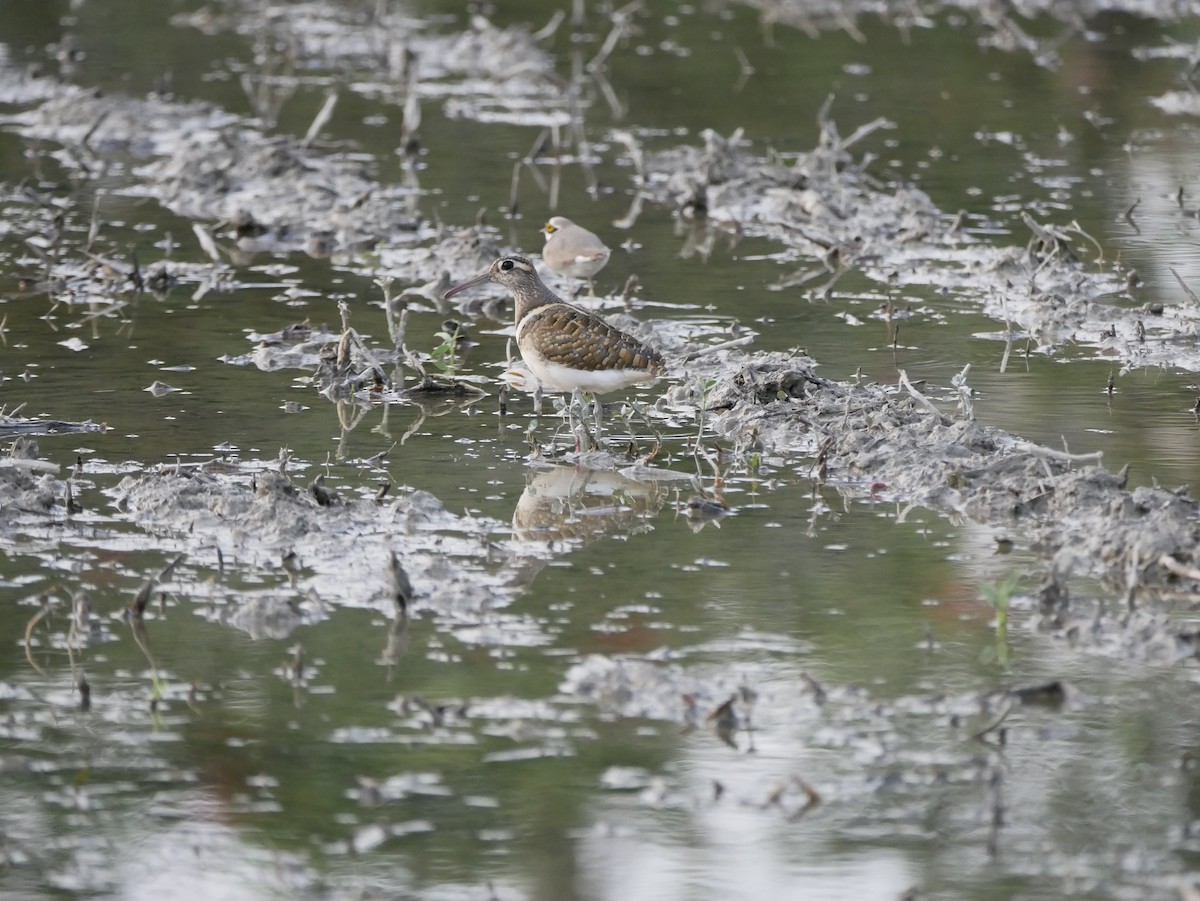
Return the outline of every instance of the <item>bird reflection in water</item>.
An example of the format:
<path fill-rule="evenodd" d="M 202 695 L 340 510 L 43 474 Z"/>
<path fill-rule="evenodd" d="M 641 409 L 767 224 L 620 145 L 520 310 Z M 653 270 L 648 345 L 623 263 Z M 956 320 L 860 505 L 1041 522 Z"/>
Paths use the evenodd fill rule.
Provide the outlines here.
<path fill-rule="evenodd" d="M 524 541 L 565 541 L 586 543 L 609 534 L 632 534 L 649 529 L 649 518 L 663 506 L 668 492 L 658 481 L 640 481 L 610 470 L 595 470 L 572 466 L 554 466 L 530 472 L 526 486 L 514 510 L 512 524 L 514 538 Z"/>

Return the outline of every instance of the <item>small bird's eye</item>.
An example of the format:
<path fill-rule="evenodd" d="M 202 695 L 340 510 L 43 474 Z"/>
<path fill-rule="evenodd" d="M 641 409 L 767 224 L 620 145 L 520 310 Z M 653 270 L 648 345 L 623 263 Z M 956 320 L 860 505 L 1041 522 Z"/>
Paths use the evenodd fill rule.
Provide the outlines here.
<path fill-rule="evenodd" d="M 501 262 L 500 267 L 503 271 L 508 271 L 514 268 L 514 262 L 510 259 L 506 259 Z"/>

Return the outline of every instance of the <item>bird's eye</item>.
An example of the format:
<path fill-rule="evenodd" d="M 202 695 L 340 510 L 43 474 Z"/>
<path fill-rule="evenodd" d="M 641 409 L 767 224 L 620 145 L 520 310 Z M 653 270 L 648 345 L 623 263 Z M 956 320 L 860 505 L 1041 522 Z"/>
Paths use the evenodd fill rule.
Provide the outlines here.
<path fill-rule="evenodd" d="M 500 267 L 501 270 L 508 271 L 513 269 L 515 264 L 511 259 L 506 259 L 501 262 Z"/>

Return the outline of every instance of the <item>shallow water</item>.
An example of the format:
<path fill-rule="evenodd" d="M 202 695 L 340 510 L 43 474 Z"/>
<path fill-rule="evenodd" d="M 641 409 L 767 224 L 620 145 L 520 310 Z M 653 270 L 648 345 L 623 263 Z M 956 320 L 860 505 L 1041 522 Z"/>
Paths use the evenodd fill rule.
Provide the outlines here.
<path fill-rule="evenodd" d="M 337 298 L 348 297 L 358 331 L 387 346 L 380 294 L 360 264 L 265 253 L 234 269 L 245 287 L 192 300 L 191 284 L 95 319 L 17 284 L 40 268 L 24 239 L 52 227 L 52 214 L 13 197 L 22 181 L 67 206 L 67 231 L 81 244 L 98 201 L 104 253 L 205 262 L 188 221 L 129 191 L 139 154 L 100 148 L 88 179 L 50 143 L 21 139 L 11 121 L 0 134 L 7 231 L 0 232 L 1 403 L 33 415 L 107 423 L 104 433 L 39 437 L 42 456 L 67 469 L 82 457 L 78 515 L 22 518 L 1 534 L 4 657 L 0 659 L 4 890 L 16 896 L 192 897 L 653 898 L 895 898 L 910 889 L 941 898 L 1172 897 L 1196 872 L 1195 662 L 1170 666 L 1081 638 L 1077 647 L 1039 631 L 1033 597 L 1039 565 L 1022 537 L 876 497 L 813 486 L 810 457 L 765 454 L 756 467 L 714 475 L 685 448 L 691 427 L 672 426 L 655 465 L 696 480 L 613 482 L 529 465 L 527 398 L 501 417 L 494 389 L 475 406 L 335 408 L 301 372 L 234 364 L 263 335 L 307 318 L 338 328 Z M 878 284 L 851 270 L 827 299 L 771 287 L 799 264 L 763 238 L 718 243 L 707 256 L 684 256 L 685 236 L 669 210 L 648 206 L 627 235 L 609 226 L 630 204 L 631 170 L 610 129 L 632 129 L 651 147 L 695 142 L 705 127 L 789 154 L 813 147 L 825 97 L 843 135 L 880 115 L 896 125 L 863 141 L 878 176 L 912 181 L 1000 246 L 1026 243 L 1018 213 L 1080 227 L 1142 276 L 1136 303 L 1188 304 L 1169 267 L 1200 284 L 1191 121 L 1149 102 L 1181 87 L 1181 59 L 1142 59 L 1133 51 L 1193 40 L 1196 19 L 1165 25 L 1110 12 L 1081 35 L 1045 19 L 1024 25 L 1056 46 L 1063 64 L 1044 68 L 1026 52 L 981 51 L 974 14 L 948 11 L 906 34 L 869 16 L 858 22 L 864 43 L 837 29 L 814 38 L 778 25 L 768 38 L 749 9 L 653 5 L 614 54 L 608 71 L 622 116 L 598 99 L 585 113 L 600 191 L 592 197 L 579 165 L 562 167 L 557 207 L 620 245 L 599 286 L 613 292 L 636 273 L 645 317 L 702 317 L 753 331 L 757 350 L 806 349 L 827 377 L 895 383 L 898 370 L 942 388 L 969 362 L 977 418 L 1031 440 L 1129 466 L 1134 484 L 1194 482 L 1197 374 L 1176 369 L 1125 371 L 1094 346 L 1027 355 L 1018 340 L 1003 372 L 1004 328 L 969 297 Z M 343 567 L 219 533 L 211 542 L 163 524 L 135 527 L 115 504 L 124 474 L 223 458 L 242 481 L 272 468 L 282 446 L 300 485 L 319 474 L 347 496 L 428 491 L 464 521 L 443 528 L 448 545 L 477 528 L 476 575 L 494 603 L 443 608 L 417 600 L 410 623 L 397 622 L 390 598 L 370 595 L 383 561 L 346 546 Z M 251 115 L 237 72 L 274 74 L 270 39 L 218 23 L 207 31 L 168 20 L 188 7 L 131 1 L 36 4 L 9 15 L 2 60 L 14 68 L 36 62 L 69 82 L 137 96 L 157 87 Z M 461 115 L 439 99 L 423 103 L 418 205 L 423 216 L 466 227 L 482 209 L 510 245 L 536 251 L 549 197 L 525 173 L 518 217 L 505 216 L 514 162 L 534 145 L 537 126 L 481 122 L 468 97 Z M 279 131 L 303 135 L 331 83 L 343 89 L 320 145 L 370 159 L 381 184 L 398 183 L 399 110 L 357 73 L 307 63 L 279 114 Z M 465 371 L 493 379 L 504 369 L 506 323 L 477 319 Z M 235 616 L 256 601 L 283 597 L 298 608 L 292 630 L 257 638 Z M 183 551 L 188 555 L 153 595 L 143 633 L 119 616 L 150 576 Z M 577 46 L 564 33 L 550 46 L 560 75 L 598 50 L 608 27 L 595 19 Z M 1063 681 L 1065 704 L 1002 706 L 988 691 Z M 735 514 L 696 530 L 686 508 L 698 489 L 721 493 Z M 981 591 L 1019 575 L 1006 642 Z M 70 597 L 81 587 L 93 594 L 97 624 L 87 642 L 69 631 Z M 445 316 L 425 307 L 410 314 L 408 345 L 430 349 Z M 496 25 L 544 25 L 556 7 L 532 2 L 495 11 Z M 461 27 L 455 3 L 412 6 L 447 34 Z M 874 314 L 885 300 L 913 311 L 895 331 Z M 68 36 L 79 52 L 64 70 L 45 47 Z M 520 552 L 521 526 L 532 521 L 551 542 Z M 734 698 L 739 728 L 723 736 L 721 704 Z M 325 20 L 316 5 L 296 8 L 296 28 Z M 79 674 L 91 685 L 91 708 L 80 711 Z M 606 690 L 622 665 L 630 694 Z M 1080 580 L 1079 595 L 1119 600 Z M 741 85 L 737 48 L 755 69 Z M 157 380 L 180 390 L 157 397 L 146 390 Z"/>

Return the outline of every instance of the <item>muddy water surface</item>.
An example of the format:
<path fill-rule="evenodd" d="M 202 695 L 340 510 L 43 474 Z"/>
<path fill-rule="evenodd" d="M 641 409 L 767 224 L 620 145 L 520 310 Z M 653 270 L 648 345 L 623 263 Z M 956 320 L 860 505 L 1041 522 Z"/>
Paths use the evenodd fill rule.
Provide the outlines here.
<path fill-rule="evenodd" d="M 123 3 L 44 3 L 9 14 L 0 55 L 0 404 L 38 443 L 31 459 L 6 465 L 3 526 L 0 782 L 4 890 L 17 897 L 828 898 L 1186 897 L 1197 871 L 1194 629 L 1186 584 L 1167 602 L 1056 564 L 1025 521 L 989 518 L 861 471 L 820 480 L 819 440 L 751 437 L 664 384 L 640 393 L 650 423 L 609 411 L 610 455 L 575 456 L 573 436 L 518 391 L 499 409 L 510 312 L 495 292 L 443 308 L 433 292 L 408 296 L 404 343 L 433 375 L 449 317 L 474 341 L 452 364 L 482 398 L 404 394 L 420 381 L 412 365 L 396 366 L 380 277 L 400 291 L 476 271 L 501 248 L 538 252 L 540 223 L 553 212 L 587 223 L 615 249 L 597 288 L 615 314 L 628 276 L 637 275 L 635 314 L 670 349 L 750 338 L 738 352 L 809 353 L 822 376 L 848 386 L 896 385 L 902 372 L 956 417 L 954 379 L 968 364 L 975 419 L 1019 439 L 1129 467 L 1130 488 L 1196 480 L 1197 305 L 1173 275 L 1200 285 L 1188 56 L 1199 22 L 1172 12 L 997 20 L 973 8 L 930 9 L 928 20 L 806 16 L 765 29 L 751 6 L 647 4 L 619 35 L 597 9 L 573 25 L 571 4 L 507 4 L 474 23 L 454 4 Z M 908 185 L 928 194 L 910 207 L 934 236 L 957 225 L 969 247 L 1022 254 L 1036 222 L 1063 230 L 1094 298 L 1025 295 L 1060 262 L 1048 254 L 1008 286 L 981 262 L 951 272 L 841 233 L 846 269 L 758 214 L 722 220 L 713 181 L 711 220 L 649 188 L 639 216 L 627 215 L 656 153 L 742 133 L 739 154 L 788 163 L 820 146 L 822 119 L 844 139 L 883 116 L 888 121 L 847 149 L 865 183 L 886 198 Z M 323 382 L 317 361 L 344 329 L 337 302 L 391 384 Z M 400 153 L 408 94 L 420 98 L 412 155 Z M 303 151 L 295 149 L 332 89 L 339 101 Z M 1078 600 L 1075 618 L 1044 603 L 1047 582 Z M 307 320 L 317 337 L 301 345 L 268 336 Z M 270 162 L 244 181 L 227 148 Z M 1129 310 L 1107 336 L 1087 311 Z M 268 230 L 252 239 L 229 221 L 242 211 Z M 849 193 L 839 219 L 857 226 L 863 204 Z M 215 264 L 192 227 L 199 224 L 219 245 Z M 133 290 L 134 266 L 163 284 Z M 532 37 L 560 11 L 567 16 L 552 36 Z M 778 223 L 809 198 L 787 193 Z M 923 254 L 958 252 L 931 239 Z"/>

